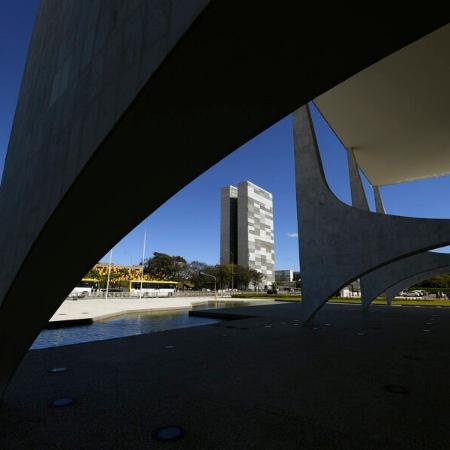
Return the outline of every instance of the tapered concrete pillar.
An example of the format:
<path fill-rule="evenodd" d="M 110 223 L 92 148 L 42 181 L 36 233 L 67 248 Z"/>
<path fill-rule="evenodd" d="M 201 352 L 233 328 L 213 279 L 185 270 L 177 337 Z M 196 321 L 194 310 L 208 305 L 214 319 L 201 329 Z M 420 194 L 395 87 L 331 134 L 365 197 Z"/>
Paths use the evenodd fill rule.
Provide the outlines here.
<path fill-rule="evenodd" d="M 397 294 L 392 295 L 394 296 L 389 295 L 389 297 L 387 291 L 385 294 L 386 298 L 386 302 L 388 306 L 392 306 L 393 301 L 395 297 Z"/>
<path fill-rule="evenodd" d="M 341 288 L 355 279 L 371 271 L 403 257 L 422 252 L 435 247 L 446 245 L 450 242 L 450 220 L 422 219 L 377 214 L 346 205 L 334 196 L 329 188 L 325 179 L 309 108 L 305 105 L 293 113 L 297 204 L 300 256 L 302 272 L 303 318 L 305 322 L 309 321 L 325 302 Z"/>
<path fill-rule="evenodd" d="M 369 212 L 369 207 L 360 175 L 358 166 L 352 148 L 347 150 L 347 157 L 349 173 L 350 188 L 351 192 L 352 206 Z"/>
<path fill-rule="evenodd" d="M 361 209 L 365 211 L 370 211 L 360 174 L 358 165 L 354 155 L 353 148 L 349 148 L 351 149 L 347 149 L 347 158 L 349 175 L 349 179 L 351 194 L 352 206 Z M 361 296 L 364 300 L 364 292 L 361 287 Z"/>
<path fill-rule="evenodd" d="M 450 273 L 450 264 L 447 266 L 440 267 L 417 274 L 401 281 L 386 289 L 386 295 L 387 302 L 390 306 L 394 298 L 402 291 L 416 284 L 426 280 L 434 276 Z M 449 261 L 450 261 L 450 255 L 446 255 Z"/>
<path fill-rule="evenodd" d="M 378 186 L 373 186 L 374 198 L 375 200 L 376 212 L 380 213 L 385 214 L 385 210 L 380 191 Z"/>

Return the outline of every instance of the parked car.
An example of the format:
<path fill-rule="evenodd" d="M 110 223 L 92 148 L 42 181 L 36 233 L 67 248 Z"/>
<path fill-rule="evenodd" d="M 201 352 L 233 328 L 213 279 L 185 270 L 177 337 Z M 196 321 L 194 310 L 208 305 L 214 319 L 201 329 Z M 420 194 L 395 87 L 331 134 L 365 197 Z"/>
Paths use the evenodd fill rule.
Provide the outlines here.
<path fill-rule="evenodd" d="M 414 290 L 413 292 L 417 293 L 419 297 L 420 296 L 425 296 L 426 294 L 426 292 L 422 290 Z"/>
<path fill-rule="evenodd" d="M 400 294 L 401 296 L 410 297 L 421 297 L 425 295 L 425 292 L 420 290 L 414 290 L 412 291 L 404 291 Z"/>

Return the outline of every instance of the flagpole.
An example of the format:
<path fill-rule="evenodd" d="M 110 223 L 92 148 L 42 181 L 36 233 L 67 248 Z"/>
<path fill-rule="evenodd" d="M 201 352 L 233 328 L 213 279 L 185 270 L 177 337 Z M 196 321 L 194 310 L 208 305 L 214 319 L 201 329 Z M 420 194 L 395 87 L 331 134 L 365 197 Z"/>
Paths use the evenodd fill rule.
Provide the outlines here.
<path fill-rule="evenodd" d="M 109 262 L 108 273 L 106 289 L 105 294 L 105 299 L 109 298 L 108 297 L 108 295 L 110 280 L 111 269 L 112 259 L 112 254 L 113 252 L 111 248 L 109 259 Z"/>
<path fill-rule="evenodd" d="M 141 273 L 141 277 L 140 292 L 139 299 L 142 299 L 143 280 L 144 276 L 144 264 L 145 258 L 146 240 L 147 232 L 145 229 L 144 236 L 143 247 L 142 260 Z"/>

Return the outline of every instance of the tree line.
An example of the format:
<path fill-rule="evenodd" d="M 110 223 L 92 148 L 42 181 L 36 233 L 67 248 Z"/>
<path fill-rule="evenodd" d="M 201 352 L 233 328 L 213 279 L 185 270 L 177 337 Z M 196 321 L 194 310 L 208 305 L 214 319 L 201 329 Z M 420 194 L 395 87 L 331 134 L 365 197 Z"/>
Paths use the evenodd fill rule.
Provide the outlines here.
<path fill-rule="evenodd" d="M 417 289 L 415 288 L 450 288 L 450 274 L 445 274 L 441 275 L 435 276 L 429 279 L 415 285 L 411 288 Z"/>
<path fill-rule="evenodd" d="M 187 262 L 186 259 L 180 256 L 172 256 L 164 253 L 154 252 L 152 257 L 148 258 L 144 263 L 144 274 L 149 278 L 161 280 L 170 280 L 180 282 L 183 286 L 194 289 L 214 288 L 214 279 L 203 274 L 207 274 L 216 277 L 218 289 L 232 288 L 239 289 L 246 289 L 251 285 L 256 289 L 260 286 L 264 279 L 263 275 L 258 271 L 235 264 L 225 264 L 211 265 L 198 261 Z"/>

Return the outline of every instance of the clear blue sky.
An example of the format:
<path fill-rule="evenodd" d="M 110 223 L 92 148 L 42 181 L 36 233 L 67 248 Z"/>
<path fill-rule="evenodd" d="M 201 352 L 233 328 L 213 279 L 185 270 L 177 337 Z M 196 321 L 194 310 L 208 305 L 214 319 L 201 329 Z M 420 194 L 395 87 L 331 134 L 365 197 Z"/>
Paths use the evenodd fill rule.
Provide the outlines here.
<path fill-rule="evenodd" d="M 297 230 L 291 118 L 286 117 L 210 169 L 163 205 L 114 247 L 112 260 L 116 263 L 138 263 L 141 257 L 144 230 L 148 231 L 147 257 L 156 251 L 184 256 L 188 260 L 198 260 L 213 264 L 219 260 L 220 187 L 249 180 L 274 194 L 275 253 L 277 269 L 299 269 Z M 0 173 L 2 171 L 29 40 L 38 0 L 4 0 L 0 5 Z M 382 194 L 387 213 L 417 217 L 450 218 L 450 207 L 448 196 L 450 185 L 450 176 L 383 187 Z M 330 186 L 337 196 L 347 203 L 351 202 L 344 149 L 318 113 L 314 113 L 314 119 L 326 175 Z M 372 194 L 368 191 L 369 202 L 373 208 Z"/>

